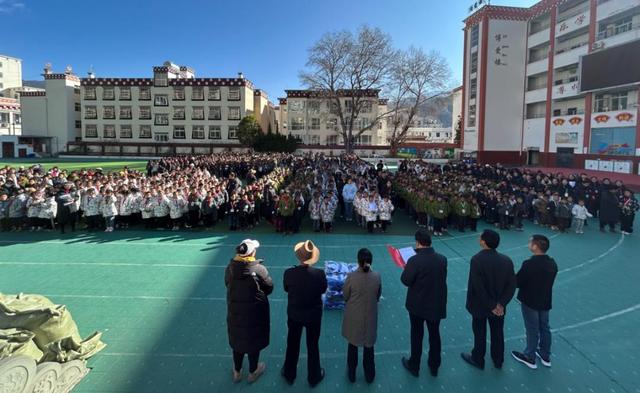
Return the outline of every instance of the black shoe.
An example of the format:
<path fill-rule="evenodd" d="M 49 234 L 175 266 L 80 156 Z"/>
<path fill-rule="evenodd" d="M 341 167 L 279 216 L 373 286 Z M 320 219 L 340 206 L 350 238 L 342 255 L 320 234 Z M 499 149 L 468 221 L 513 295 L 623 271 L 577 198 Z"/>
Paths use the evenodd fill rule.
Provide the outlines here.
<path fill-rule="evenodd" d="M 494 362 L 494 368 L 499 369 L 497 370 L 501 370 L 503 366 L 503 363 L 498 363 Z"/>
<path fill-rule="evenodd" d="M 514 351 L 511 352 L 511 353 L 514 359 L 519 362 L 525 365 L 531 369 L 537 369 L 535 358 L 534 359 L 530 359 L 524 354 L 520 352 Z"/>
<path fill-rule="evenodd" d="M 282 367 L 280 375 L 281 373 L 281 375 L 289 385 L 293 385 L 295 378 L 292 379 L 287 377 L 285 371 Z"/>
<path fill-rule="evenodd" d="M 349 369 L 347 374 L 348 378 L 348 379 L 351 383 L 355 383 L 356 381 L 356 371 L 354 368 L 353 370 Z"/>
<path fill-rule="evenodd" d="M 438 376 L 438 368 L 430 368 L 430 372 L 431 376 L 436 377 Z"/>
<path fill-rule="evenodd" d="M 365 371 L 365 379 L 368 384 L 370 384 L 374 382 L 375 378 L 375 370 L 374 372 L 367 374 Z"/>
<path fill-rule="evenodd" d="M 467 353 L 461 353 L 461 358 L 466 362 L 474 367 L 475 367 L 481 370 L 484 370 L 484 365 L 479 364 L 472 358 L 471 354 Z"/>
<path fill-rule="evenodd" d="M 409 371 L 414 377 L 419 377 L 419 370 L 417 370 L 411 367 L 411 366 L 408 359 L 405 357 L 402 358 L 402 363 L 405 369 Z"/>
<path fill-rule="evenodd" d="M 324 378 L 325 376 L 325 370 L 326 369 L 322 368 L 320 370 L 320 375 L 317 381 L 312 382 L 310 381 L 309 383 L 312 388 L 316 387 Z"/>

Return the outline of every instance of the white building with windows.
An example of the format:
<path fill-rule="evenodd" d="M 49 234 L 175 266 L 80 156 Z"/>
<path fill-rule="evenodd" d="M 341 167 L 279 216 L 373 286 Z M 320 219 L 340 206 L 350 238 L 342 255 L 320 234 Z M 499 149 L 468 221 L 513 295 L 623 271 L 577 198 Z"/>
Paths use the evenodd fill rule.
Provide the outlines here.
<path fill-rule="evenodd" d="M 21 135 L 21 119 L 20 104 L 18 100 L 11 98 L 0 97 L 0 135 Z"/>
<path fill-rule="evenodd" d="M 237 78 L 196 78 L 193 69 L 167 62 L 161 66 L 153 67 L 153 78 L 97 78 L 91 74 L 87 78 L 79 79 L 73 74 L 44 74 L 48 90 L 44 93 L 23 93 L 23 104 L 26 109 L 33 107 L 33 112 L 24 113 L 25 118 L 29 117 L 29 134 L 43 134 L 46 124 L 38 118 L 55 116 L 73 121 L 48 127 L 47 135 L 55 134 L 57 142 L 55 152 L 118 155 L 153 155 L 189 153 L 209 153 L 218 148 L 238 146 L 237 131 L 240 120 L 245 116 L 254 114 L 266 133 L 270 124 L 274 128 L 276 119 L 271 105 L 265 92 L 254 88 L 252 83 L 240 73 Z M 67 91 L 55 93 L 49 91 L 49 80 L 65 80 L 66 86 L 73 87 L 75 94 L 72 100 Z M 53 98 L 58 98 L 58 93 L 68 96 L 67 105 L 54 109 L 49 108 Z M 37 99 L 39 103 L 35 109 Z"/>
<path fill-rule="evenodd" d="M 286 90 L 287 97 L 279 99 L 279 106 L 277 112 L 277 120 L 280 134 L 292 135 L 302 141 L 303 144 L 311 146 L 317 145 L 334 146 L 344 144 L 337 112 L 332 106 L 332 101 L 324 93 L 311 90 Z M 354 134 L 365 128 L 369 128 L 355 139 L 354 143 L 358 145 L 369 146 L 387 145 L 386 123 L 382 117 L 387 111 L 387 100 L 379 98 L 379 90 L 367 90 L 360 93 L 367 99 L 353 127 Z M 342 109 L 349 114 L 351 101 L 350 96 L 345 92 L 341 102 Z"/>
<path fill-rule="evenodd" d="M 543 0 L 529 8 L 507 7 L 488 5 L 466 18 L 462 110 L 464 151 L 477 153 L 479 161 L 584 168 L 598 166 L 597 160 L 609 162 L 606 167 L 613 166 L 613 161 L 624 163 L 627 173 L 640 162 L 640 105 L 640 0 Z"/>
<path fill-rule="evenodd" d="M 4 94 L 4 90 L 9 89 L 13 89 L 22 87 L 22 60 L 17 58 L 0 54 L 0 96 L 8 97 Z"/>

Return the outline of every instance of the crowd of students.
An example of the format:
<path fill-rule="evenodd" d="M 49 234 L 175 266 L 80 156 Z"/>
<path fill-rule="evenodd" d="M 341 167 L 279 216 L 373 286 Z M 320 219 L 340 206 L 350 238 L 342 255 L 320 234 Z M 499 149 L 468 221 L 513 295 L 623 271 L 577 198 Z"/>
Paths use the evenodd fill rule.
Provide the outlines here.
<path fill-rule="evenodd" d="M 210 228 L 221 222 L 233 231 L 250 230 L 262 222 L 269 222 L 279 233 L 290 234 L 299 232 L 306 218 L 310 218 L 314 232 L 332 232 L 337 219 L 353 222 L 367 232 L 387 232 L 396 207 L 405 207 L 419 226 L 428 228 L 434 236 L 441 236 L 451 228 L 476 231 L 478 221 L 482 220 L 503 230 L 522 230 L 525 220 L 563 232 L 570 230 L 583 234 L 589 216 L 599 217 L 601 230 L 615 231 L 618 225 L 624 234 L 630 234 L 639 205 L 633 193 L 620 182 L 579 175 L 544 174 L 533 170 L 507 169 L 503 167 L 462 163 L 431 165 L 423 161 L 402 161 L 396 174 L 387 171 L 381 162 L 376 167 L 352 155 L 335 156 L 314 155 L 224 153 L 212 155 L 170 157 L 148 161 L 146 173 L 127 170 L 105 173 L 100 168 L 65 172 L 56 168 L 46 171 L 40 166 L 0 169 L 0 229 L 4 231 L 67 229 L 75 230 L 78 223 L 89 231 L 123 229 L 139 226 L 149 229 L 169 229 Z"/>
<path fill-rule="evenodd" d="M 403 161 L 395 178 L 394 187 L 401 204 L 406 207 L 419 226 L 426 227 L 438 237 L 449 228 L 456 228 L 463 233 L 467 228 L 475 232 L 478 220 L 482 220 L 503 230 L 522 230 L 524 220 L 562 232 L 572 230 L 582 235 L 588 217 L 598 217 L 601 232 L 607 227 L 615 233 L 618 223 L 623 234 L 633 233 L 633 223 L 639 204 L 633 193 L 621 181 L 611 182 L 607 177 L 601 180 L 582 174 L 578 175 L 546 174 L 534 170 L 508 169 L 498 165 L 494 166 L 460 163 L 441 166 L 419 161 Z"/>
<path fill-rule="evenodd" d="M 550 247 L 549 239 L 542 235 L 533 235 L 528 242 L 532 257 L 525 260 L 516 275 L 511 258 L 497 251 L 501 237 L 494 230 L 485 230 L 479 237 L 481 250 L 471 258 L 467 291 L 466 308 L 471 316 L 474 342 L 472 351 L 460 353 L 464 361 L 479 369 L 485 369 L 487 324 L 491 335 L 491 358 L 496 369 L 502 369 L 504 361 L 504 327 L 507 308 L 517 289 L 526 333 L 525 350 L 511 352 L 513 359 L 535 370 L 538 362 L 550 368 L 552 339 L 549 321 L 554 281 L 559 270 L 556 262 L 546 254 Z M 236 254 L 226 267 L 224 280 L 227 291 L 227 323 L 229 344 L 233 354 L 232 381 L 237 383 L 243 380 L 243 360 L 247 355 L 249 363 L 247 381 L 252 384 L 266 372 L 266 364 L 260 361 L 260 352 L 269 346 L 271 322 L 269 296 L 276 285 L 270 275 L 267 262 L 257 258 L 260 241 L 246 238 L 236 249 Z M 406 306 L 410 323 L 410 356 L 401 358 L 401 363 L 410 374 L 416 377 L 420 374 L 425 324 L 429 335 L 428 365 L 431 376 L 436 377 L 442 362 L 440 324 L 447 314 L 447 258 L 434 250 L 430 234 L 423 228 L 415 233 L 415 255 L 409 258 L 401 276 L 401 283 L 407 287 Z M 313 267 L 320 259 L 320 251 L 311 240 L 295 244 L 293 252 L 298 263 L 284 272 L 282 285 L 287 295 L 287 338 L 284 362 L 280 374 L 290 386 L 296 381 L 302 332 L 306 330 L 307 360 L 307 381 L 313 388 L 325 378 L 325 369 L 321 366 L 319 345 L 323 312 L 323 295 L 327 290 L 327 279 L 324 270 Z M 358 269 L 348 274 L 343 287 L 345 306 L 342 323 L 342 336 L 347 340 L 347 379 L 355 383 L 359 348 L 363 354 L 362 363 L 366 382 L 373 383 L 376 374 L 374 346 L 377 340 L 378 306 L 382 293 L 382 280 L 380 274 L 372 270 L 373 258 L 370 250 L 363 248 L 357 252 Z"/>

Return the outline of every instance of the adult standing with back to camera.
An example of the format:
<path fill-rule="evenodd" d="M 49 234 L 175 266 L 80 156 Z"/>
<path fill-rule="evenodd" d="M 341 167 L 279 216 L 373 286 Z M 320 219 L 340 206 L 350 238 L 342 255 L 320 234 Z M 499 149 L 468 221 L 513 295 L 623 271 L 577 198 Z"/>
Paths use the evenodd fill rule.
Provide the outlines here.
<path fill-rule="evenodd" d="M 492 230 L 485 230 L 480 237 L 480 245 L 482 249 L 471 260 L 468 284 L 466 308 L 472 316 L 472 326 L 474 337 L 474 346 L 471 353 L 462 353 L 461 356 L 464 361 L 477 368 L 484 369 L 485 364 L 484 359 L 486 351 L 486 337 L 487 323 L 489 324 L 491 335 L 491 356 L 496 368 L 501 370 L 504 360 L 504 319 L 507 305 L 514 296 L 516 288 L 516 278 L 512 260 L 507 256 L 496 251 L 500 241 L 500 237 L 498 233 Z"/>
<path fill-rule="evenodd" d="M 356 371 L 358 360 L 358 347 L 363 347 L 363 366 L 367 383 L 372 383 L 375 377 L 374 347 L 377 337 L 378 311 L 378 302 L 381 296 L 381 279 L 380 274 L 371 270 L 372 260 L 372 252 L 364 247 L 358 251 L 357 257 L 359 268 L 347 276 L 343 288 L 343 295 L 346 303 L 343 317 L 342 334 L 348 341 L 348 352 L 347 356 L 348 376 L 350 382 L 354 383 L 356 379 Z"/>
<path fill-rule="evenodd" d="M 242 367 L 244 355 L 247 354 L 249 361 L 249 374 L 246 381 L 253 383 L 263 374 L 266 368 L 265 364 L 259 361 L 260 351 L 269 345 L 270 333 L 270 309 L 268 297 L 273 291 L 273 283 L 268 271 L 262 264 L 262 260 L 256 259 L 256 250 L 260 245 L 257 240 L 246 239 L 236 247 L 236 255 L 230 262 L 225 271 L 225 284 L 227 288 L 227 319 L 229 343 L 233 351 L 233 383 L 242 381 Z"/>
<path fill-rule="evenodd" d="M 446 280 L 447 276 L 447 258 L 433 250 L 430 234 L 424 229 L 420 229 L 415 233 L 416 247 L 416 254 L 408 260 L 401 277 L 402 283 L 408 287 L 406 302 L 406 307 L 409 313 L 411 328 L 411 358 L 402 358 L 402 365 L 413 375 L 418 377 L 420 366 L 424 333 L 424 326 L 426 322 L 429 334 L 429 348 L 428 363 L 432 377 L 437 375 L 441 362 L 441 348 L 440 325 L 441 320 L 446 318 L 447 290 Z"/>

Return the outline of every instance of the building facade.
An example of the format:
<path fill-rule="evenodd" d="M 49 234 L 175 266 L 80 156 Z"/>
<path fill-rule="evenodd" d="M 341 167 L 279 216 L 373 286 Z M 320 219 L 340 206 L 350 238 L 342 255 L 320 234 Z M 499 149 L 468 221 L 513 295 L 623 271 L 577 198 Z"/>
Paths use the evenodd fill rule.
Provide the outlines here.
<path fill-rule="evenodd" d="M 210 153 L 215 148 L 239 146 L 237 132 L 240 119 L 253 113 L 265 132 L 271 127 L 275 128 L 275 116 L 273 108 L 265 92 L 254 88 L 252 83 L 241 74 L 236 78 L 196 78 L 193 69 L 167 62 L 160 66 L 153 67 L 153 78 L 97 78 L 91 74 L 86 78 L 79 79 L 71 73 L 59 74 L 45 73 L 46 92 L 27 92 L 22 94 L 25 123 L 23 129 L 30 135 L 47 135 L 55 138 L 53 155 L 61 152 L 85 154 L 126 155 L 148 155 Z M 51 117 L 58 120 L 53 125 Z"/>
<path fill-rule="evenodd" d="M 620 162 L 625 171 L 636 173 L 640 157 L 639 89 L 640 79 L 633 77 L 621 83 L 605 80 L 596 88 L 588 88 L 595 76 L 586 74 L 582 64 L 593 63 L 595 53 L 607 56 L 619 50 L 633 52 L 640 38 L 640 2 L 636 0 L 544 0 L 529 8 L 485 6 L 465 20 L 464 69 L 462 99 L 462 115 L 463 121 L 462 146 L 466 152 L 477 152 L 478 161 L 584 168 L 593 169 L 597 161 Z M 640 69 L 640 57 L 629 54 L 627 64 L 608 64 L 599 70 L 601 75 L 616 73 L 612 68 L 618 66 L 622 71 Z"/>
<path fill-rule="evenodd" d="M 332 99 L 328 98 L 323 92 L 308 90 L 286 90 L 287 98 L 279 98 L 279 105 L 276 110 L 279 133 L 296 137 L 305 145 L 314 146 L 322 145 L 329 146 L 336 146 L 345 144 L 340 129 L 337 111 L 332 109 Z M 355 138 L 355 145 L 378 146 L 387 144 L 387 138 L 386 123 L 383 116 L 387 111 L 387 100 L 379 98 L 379 90 L 367 90 L 361 92 L 366 102 L 355 122 L 353 130 L 354 134 L 365 128 L 369 128 L 359 136 Z M 341 100 L 341 106 L 347 114 L 351 103 L 350 96 L 345 92 Z"/>
<path fill-rule="evenodd" d="M 21 120 L 20 105 L 19 101 L 13 98 L 0 97 L 0 135 L 21 135 Z"/>
<path fill-rule="evenodd" d="M 0 54 L 0 96 L 4 96 L 4 89 L 22 88 L 22 60 L 20 59 Z"/>

